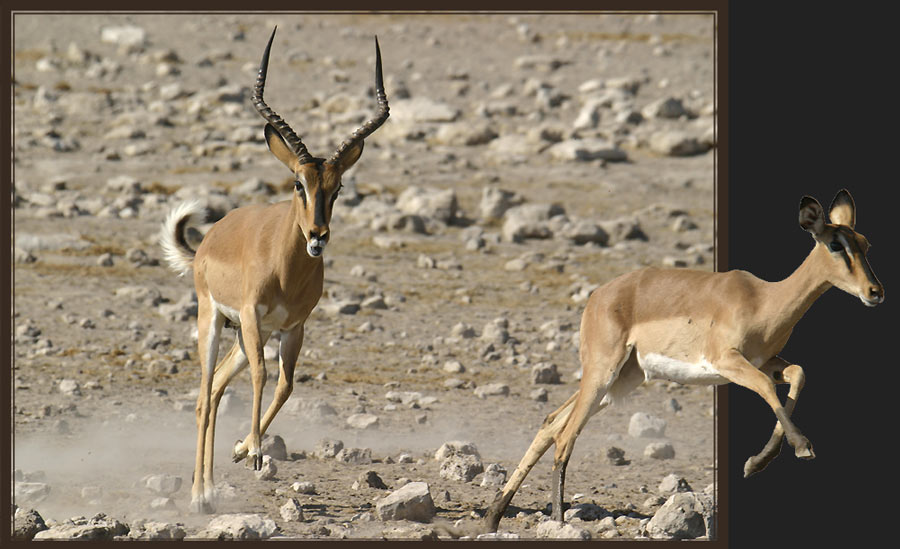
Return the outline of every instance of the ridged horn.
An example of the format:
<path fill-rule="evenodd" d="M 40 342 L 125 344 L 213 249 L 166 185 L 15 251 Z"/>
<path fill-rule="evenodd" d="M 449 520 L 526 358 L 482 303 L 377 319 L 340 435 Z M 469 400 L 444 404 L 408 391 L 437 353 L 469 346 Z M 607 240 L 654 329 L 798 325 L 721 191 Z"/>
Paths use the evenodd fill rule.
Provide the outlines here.
<path fill-rule="evenodd" d="M 251 102 L 259 113 L 282 137 L 297 157 L 301 165 L 315 161 L 300 138 L 285 121 L 264 102 L 263 96 L 271 47 L 277 28 L 277 24 L 271 35 L 264 52 L 251 98 Z"/>
<path fill-rule="evenodd" d="M 389 107 L 387 98 L 384 89 L 382 71 L 382 64 L 379 43 L 376 35 L 375 40 L 376 57 L 375 70 L 375 90 L 378 110 L 375 116 L 355 131 L 341 144 L 337 150 L 326 162 L 332 164 L 337 162 L 346 151 L 362 141 L 376 130 L 386 121 L 389 116 Z"/>

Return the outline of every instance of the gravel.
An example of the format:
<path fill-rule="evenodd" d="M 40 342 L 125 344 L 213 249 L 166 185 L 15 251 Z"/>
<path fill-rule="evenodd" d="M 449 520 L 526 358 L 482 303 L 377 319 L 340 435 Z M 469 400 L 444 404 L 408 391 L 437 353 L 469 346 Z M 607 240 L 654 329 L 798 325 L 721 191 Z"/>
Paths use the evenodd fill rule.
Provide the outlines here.
<path fill-rule="evenodd" d="M 15 276 L 14 416 L 17 466 L 47 471 L 45 478 L 19 478 L 17 504 L 33 508 L 54 528 L 89 508 L 128 523 L 127 539 L 275 536 L 279 533 L 300 538 L 446 537 L 428 524 L 384 523 L 374 507 L 381 491 L 354 480 L 372 470 L 392 489 L 425 481 L 440 501 L 429 519 L 465 520 L 492 498 L 501 476 L 490 464 L 512 472 L 545 417 L 578 389 L 577 333 L 583 304 L 592 290 L 622 273 L 672 257 L 700 270 L 712 270 L 715 100 L 713 28 L 707 16 L 669 14 L 475 14 L 447 15 L 187 14 L 183 16 L 92 14 L 90 24 L 76 24 L 70 14 L 33 14 L 17 20 L 13 204 Z M 279 471 L 273 480 L 260 481 L 245 464 L 230 462 L 232 442 L 250 432 L 250 375 L 237 373 L 220 404 L 216 437 L 217 513 L 258 517 L 253 529 L 209 531 L 211 517 L 187 514 L 196 432 L 194 416 L 200 373 L 192 276 L 174 276 L 162 263 L 156 234 L 168 211 L 183 200 L 200 199 L 207 215 L 188 224 L 188 240 L 195 249 L 210 224 L 237 206 L 282 201 L 293 193 L 288 171 L 265 149 L 261 120 L 248 103 L 262 47 L 274 24 L 280 28 L 273 49 L 265 99 L 295 128 L 315 155 L 326 155 L 372 114 L 372 35 L 380 40 L 392 117 L 372 136 L 334 206 L 323 297 L 304 324 L 304 342 L 294 373 L 293 393 L 270 427 L 285 444 L 263 450 Z M 711 392 L 650 382 L 592 419 L 590 430 L 623 438 L 581 437 L 567 480 L 569 491 L 605 509 L 637 508 L 649 494 L 639 492 L 675 470 L 703 486 L 712 482 Z M 508 535 L 534 538 L 551 473 L 543 458 L 512 503 L 524 512 L 501 523 Z M 626 436 L 631 414 L 656 411 L 665 418 L 677 455 L 666 461 L 641 457 L 649 440 Z M 442 460 L 431 460 L 434 449 L 450 439 L 476 444 L 484 471 L 468 481 L 440 478 Z M 613 487 L 598 487 L 593 463 L 603 466 L 611 442 L 633 458 Z M 183 486 L 170 494 L 150 492 L 140 481 L 150 474 L 181 478 Z M 277 383 L 277 342 L 266 346 L 265 410 Z M 557 365 L 558 383 L 531 384 L 535 365 Z M 644 107 L 677 99 L 685 114 L 669 119 Z M 296 496 L 305 520 L 283 521 L 279 508 Z M 356 413 L 377 416 L 377 429 L 354 429 L 345 422 Z M 626 538 L 640 536 L 637 518 L 604 532 Z M 237 332 L 223 330 L 219 358 L 229 351 Z M 682 409 L 674 415 L 659 405 L 675 395 Z M 419 395 L 393 401 L 381 397 L 390 392 Z M 602 537 L 593 520 L 579 525 Z"/>

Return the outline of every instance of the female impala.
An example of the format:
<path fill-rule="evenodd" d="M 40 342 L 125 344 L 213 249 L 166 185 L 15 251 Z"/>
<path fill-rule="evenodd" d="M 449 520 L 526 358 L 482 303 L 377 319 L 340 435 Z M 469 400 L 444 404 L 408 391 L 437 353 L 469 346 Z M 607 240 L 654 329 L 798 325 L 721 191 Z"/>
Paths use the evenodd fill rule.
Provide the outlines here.
<path fill-rule="evenodd" d="M 688 270 L 647 268 L 623 275 L 598 288 L 589 299 L 582 317 L 580 336 L 580 356 L 583 369 L 579 390 L 546 419 L 507 484 L 496 496 L 485 517 L 487 529 L 495 531 L 504 512 L 524 478 L 552 443 L 556 446 L 553 468 L 552 519 L 562 521 L 565 472 L 577 436 L 592 415 L 630 392 L 646 380 L 659 379 L 700 385 L 735 383 L 755 391 L 772 407 L 778 421 L 768 445 L 745 464 L 745 477 L 763 469 L 778 453 L 785 435 L 799 458 L 814 459 L 813 447 L 789 419 L 804 381 L 803 369 L 776 356 L 790 336 L 793 327 L 818 297 L 833 285 L 857 297 L 869 307 L 884 300 L 884 290 L 865 259 L 870 243 L 855 230 L 855 205 L 849 192 L 841 190 L 831 204 L 828 224 L 817 200 L 806 195 L 800 202 L 799 225 L 812 234 L 816 245 L 798 269 L 784 281 L 770 283 L 741 270 L 719 273 Z M 790 383 L 788 401 L 782 406 L 775 392 L 774 383 Z"/>
<path fill-rule="evenodd" d="M 275 33 L 274 29 L 265 49 L 251 101 L 266 123 L 264 134 L 270 152 L 293 172 L 296 187 L 291 199 L 275 204 L 246 206 L 231 211 L 208 231 L 195 253 L 184 240 L 184 226 L 192 215 L 200 212 L 198 203 L 182 204 L 170 213 L 163 227 L 161 243 L 170 267 L 182 274 L 193 268 L 198 305 L 198 341 L 202 375 L 197 407 L 198 432 L 191 509 L 196 512 L 214 512 L 213 455 L 217 406 L 227 384 L 249 364 L 253 390 L 251 429 L 245 440 L 237 442 L 232 455 L 235 461 L 248 457 L 257 471 L 261 468 L 260 439 L 292 391 L 294 367 L 303 341 L 303 324 L 321 297 L 323 289 L 323 267 L 322 254 L 330 238 L 329 224 L 343 173 L 360 158 L 366 138 L 385 122 L 390 113 L 383 85 L 380 51 L 376 37 L 375 89 L 378 106 L 377 114 L 349 137 L 328 160 L 313 157 L 296 134 L 262 99 L 270 50 Z M 279 376 L 273 401 L 260 420 L 263 387 L 266 380 L 263 347 L 272 332 L 280 332 Z M 236 341 L 222 361 L 217 363 L 219 337 L 226 320 L 239 327 Z"/>

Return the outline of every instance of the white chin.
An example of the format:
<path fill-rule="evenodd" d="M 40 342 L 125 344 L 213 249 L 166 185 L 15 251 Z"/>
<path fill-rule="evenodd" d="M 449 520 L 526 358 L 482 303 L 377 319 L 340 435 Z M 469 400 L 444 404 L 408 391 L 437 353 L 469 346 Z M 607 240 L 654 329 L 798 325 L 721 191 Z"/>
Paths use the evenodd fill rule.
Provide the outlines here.
<path fill-rule="evenodd" d="M 309 256 L 314 257 L 318 257 L 322 255 L 324 251 L 324 246 L 314 246 L 310 244 L 307 244 L 307 251 Z"/>
<path fill-rule="evenodd" d="M 879 301 L 872 301 L 860 296 L 859 298 L 862 302 L 862 303 L 868 307 L 874 307 L 880 303 Z"/>

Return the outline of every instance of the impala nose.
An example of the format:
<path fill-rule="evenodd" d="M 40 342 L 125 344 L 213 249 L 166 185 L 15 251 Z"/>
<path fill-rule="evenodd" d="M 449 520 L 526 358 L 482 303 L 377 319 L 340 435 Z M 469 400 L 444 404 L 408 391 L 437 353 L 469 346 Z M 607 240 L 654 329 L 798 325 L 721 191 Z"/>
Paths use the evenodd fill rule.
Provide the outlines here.
<path fill-rule="evenodd" d="M 326 230 L 321 232 L 317 231 L 310 231 L 307 241 L 307 248 L 308 254 L 312 257 L 317 257 L 321 255 L 328 240 L 329 235 L 326 228 Z"/>
<path fill-rule="evenodd" d="M 328 240 L 330 236 L 327 229 L 322 230 L 313 230 L 309 232 L 308 242 L 320 245 L 324 245 Z"/>
<path fill-rule="evenodd" d="M 876 303 L 881 303 L 884 299 L 884 292 L 883 287 L 879 286 L 871 286 L 868 291 L 868 299 Z"/>

